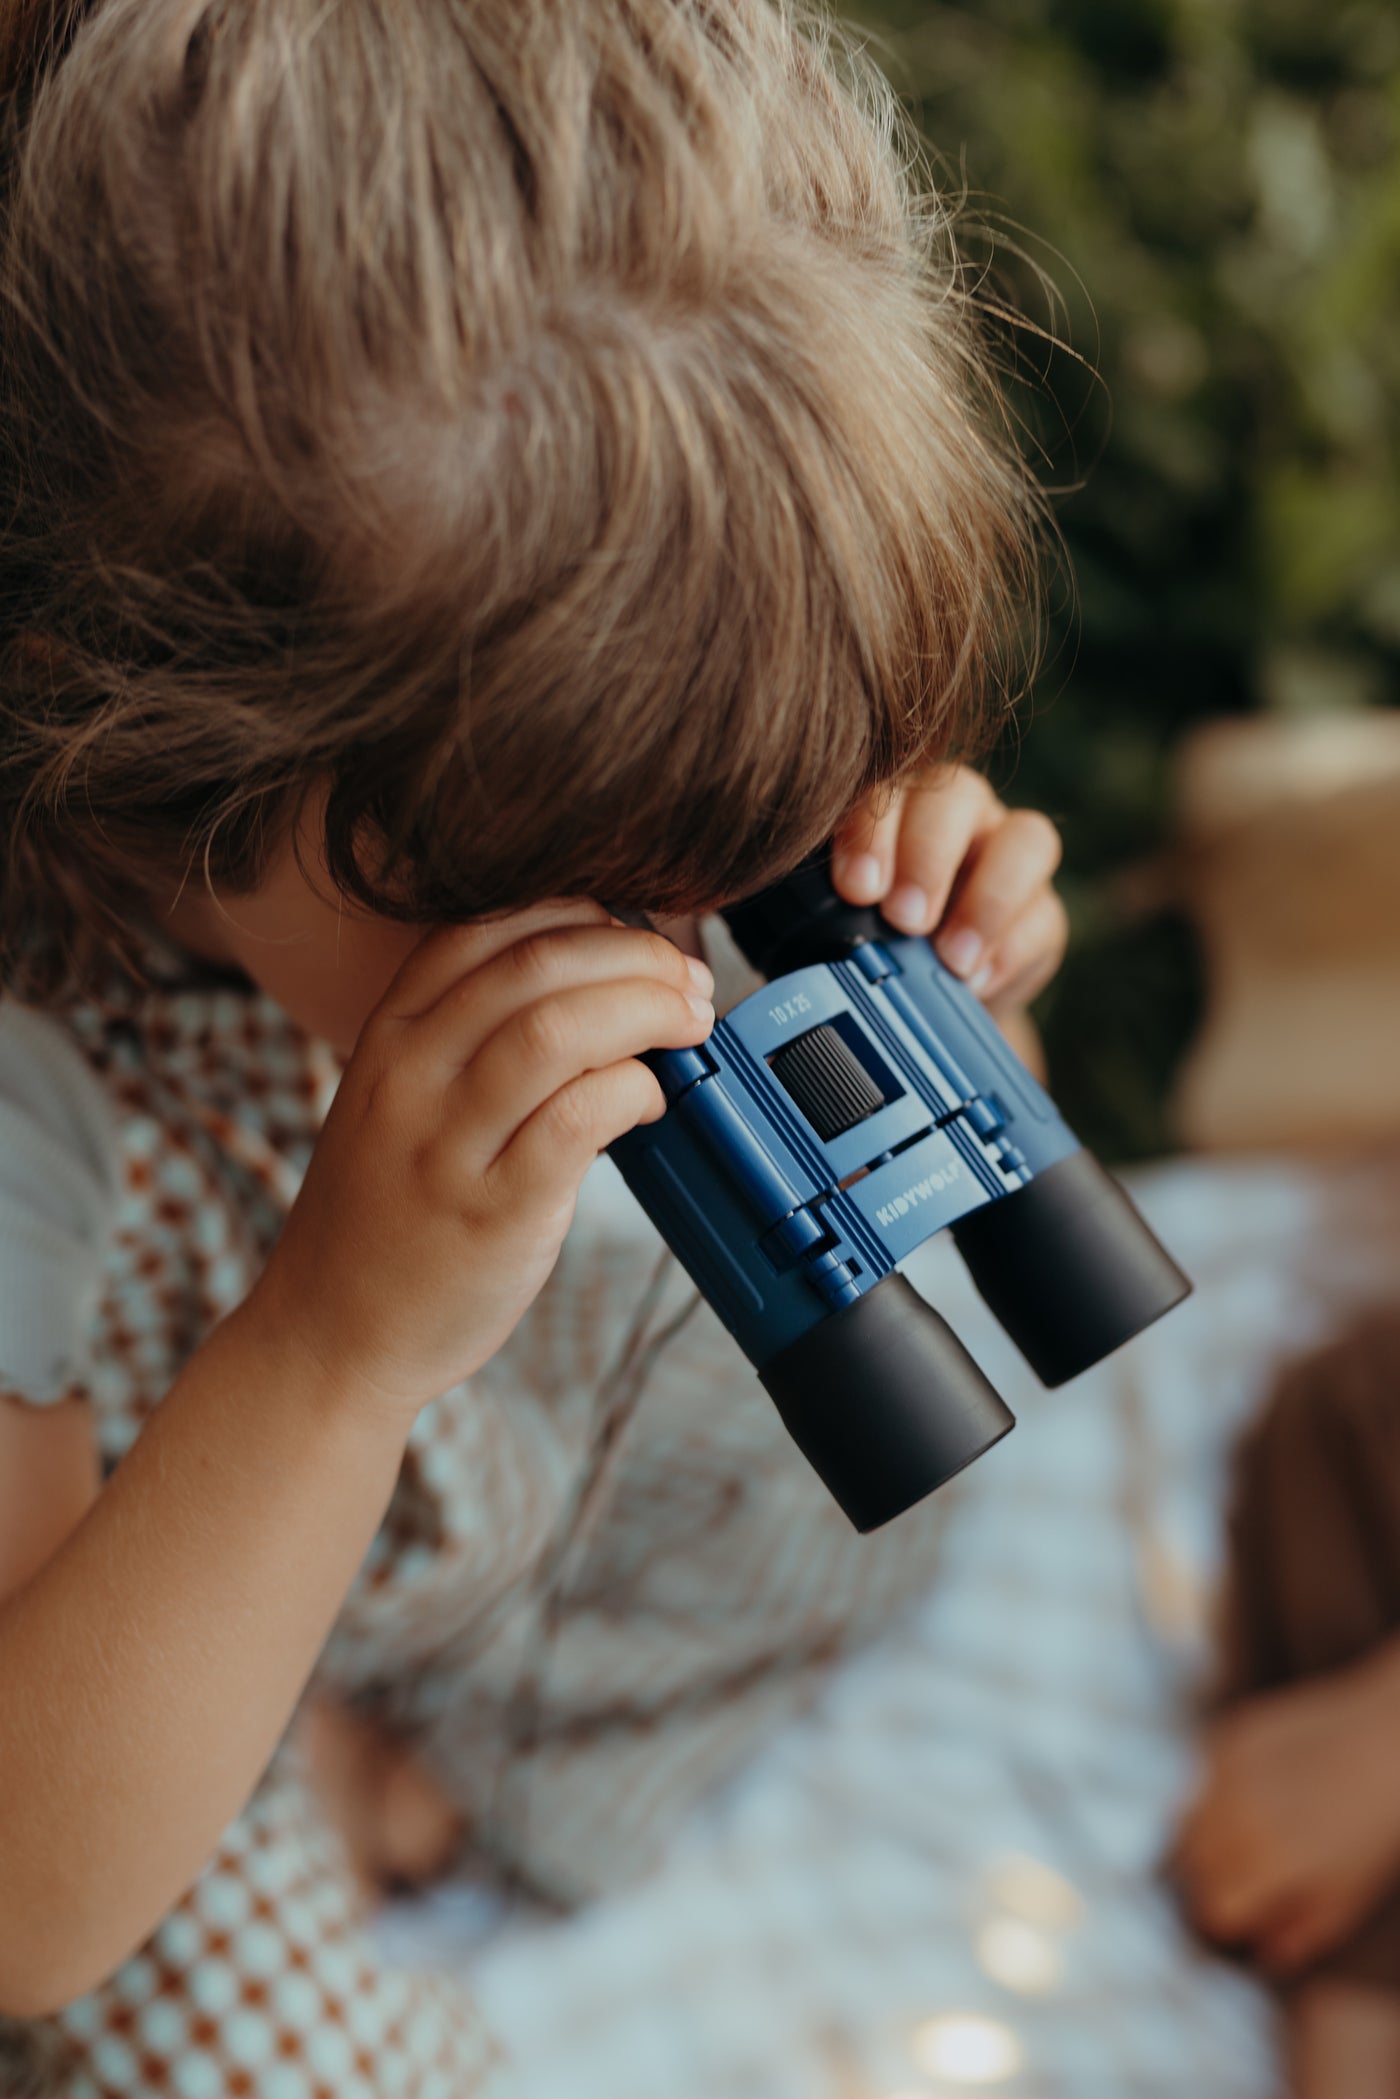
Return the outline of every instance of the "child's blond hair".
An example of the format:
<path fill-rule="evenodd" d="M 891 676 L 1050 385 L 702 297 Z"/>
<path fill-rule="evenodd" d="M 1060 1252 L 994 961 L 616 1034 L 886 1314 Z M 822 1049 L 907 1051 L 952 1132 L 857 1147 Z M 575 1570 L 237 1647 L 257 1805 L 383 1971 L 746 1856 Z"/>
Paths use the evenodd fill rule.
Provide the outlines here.
<path fill-rule="evenodd" d="M 1008 644 L 1033 593 L 1033 497 L 1001 422 L 946 218 L 920 191 L 889 89 L 807 14 L 761 0 L 27 0 L 0 35 L 10 108 L 0 272 L 0 528 L 4 565 L 0 730 L 0 976 L 36 995 L 139 911 L 146 886 L 193 864 L 230 889 L 254 885 L 265 849 L 314 784 L 328 784 L 327 845 L 336 883 L 374 908 L 432 921 L 576 891 L 674 912 L 754 888 L 830 831 L 863 791 L 965 741 L 1007 689 Z"/>

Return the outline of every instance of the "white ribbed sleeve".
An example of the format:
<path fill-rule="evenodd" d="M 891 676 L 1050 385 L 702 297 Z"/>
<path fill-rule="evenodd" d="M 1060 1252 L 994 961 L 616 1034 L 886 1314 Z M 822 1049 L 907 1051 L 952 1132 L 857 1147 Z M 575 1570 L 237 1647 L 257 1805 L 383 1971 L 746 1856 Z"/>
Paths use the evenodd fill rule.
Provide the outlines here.
<path fill-rule="evenodd" d="M 0 1391 L 37 1404 L 55 1401 L 85 1381 L 85 1339 L 117 1191 L 115 1134 L 112 1105 L 93 1072 L 55 1019 L 0 998 Z"/>

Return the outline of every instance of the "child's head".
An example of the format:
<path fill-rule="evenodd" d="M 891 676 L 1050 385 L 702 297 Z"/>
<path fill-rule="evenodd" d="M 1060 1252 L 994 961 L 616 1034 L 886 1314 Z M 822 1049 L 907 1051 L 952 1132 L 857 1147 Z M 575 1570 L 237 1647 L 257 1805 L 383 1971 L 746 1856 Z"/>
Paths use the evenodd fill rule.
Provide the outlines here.
<path fill-rule="evenodd" d="M 299 809 L 325 810 L 324 850 L 335 889 L 377 913 L 423 923 L 574 893 L 674 912 L 745 891 L 785 870 L 873 785 L 965 741 L 1004 687 L 1005 651 L 1032 576 L 1027 482 L 1000 430 L 947 229 L 912 187 L 889 94 L 787 6 L 751 0 L 35 0 L 0 35 L 13 89 L 0 267 L 0 529 L 5 582 L 0 640 L 0 975 L 33 992 L 189 878 L 229 898 L 256 890 Z"/>

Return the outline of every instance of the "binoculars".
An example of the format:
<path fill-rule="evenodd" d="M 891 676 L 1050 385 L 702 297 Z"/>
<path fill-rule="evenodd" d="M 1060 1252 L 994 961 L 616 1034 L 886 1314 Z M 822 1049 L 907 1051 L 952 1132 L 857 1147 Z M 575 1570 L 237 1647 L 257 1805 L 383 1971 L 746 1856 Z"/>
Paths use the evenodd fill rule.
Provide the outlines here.
<path fill-rule="evenodd" d="M 1103 1358 L 1188 1296 L 1191 1287 L 1118 1184 L 1079 1143 L 972 993 L 939 960 L 927 939 L 896 934 L 873 909 L 846 905 L 832 888 L 823 854 L 771 889 L 723 912 L 740 950 L 768 983 L 730 1011 L 702 1046 L 649 1055 L 668 1102 L 664 1116 L 619 1138 L 610 1152 L 632 1192 L 758 1372 L 792 1436 L 857 1529 L 868 1532 L 902 1513 L 986 1451 L 1015 1425 L 1012 1413 L 946 1323 L 897 1270 L 914 1249 L 948 1227 L 980 1293 L 1045 1386 L 1057 1387 Z"/>

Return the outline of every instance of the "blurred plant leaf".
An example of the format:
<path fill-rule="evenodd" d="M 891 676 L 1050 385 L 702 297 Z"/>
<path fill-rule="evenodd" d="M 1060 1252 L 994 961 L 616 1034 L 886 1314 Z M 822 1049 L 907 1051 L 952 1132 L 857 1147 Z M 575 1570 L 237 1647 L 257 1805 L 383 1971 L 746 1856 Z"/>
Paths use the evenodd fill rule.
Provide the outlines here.
<path fill-rule="evenodd" d="M 1075 355 L 1028 341 L 1015 404 L 1046 449 L 1046 482 L 1077 489 L 1059 509 L 1078 584 L 1078 606 L 1061 614 L 1048 673 L 997 768 L 1014 799 L 1044 805 L 1063 824 L 1076 943 L 1066 974 L 1043 1009 L 1055 1084 L 1085 1138 L 1119 1159 L 1143 1155 L 1169 1140 L 1161 1102 L 1200 1007 L 1193 944 L 1179 923 L 1130 927 L 1115 912 L 1121 870 L 1155 851 L 1169 823 L 1173 746 L 1194 721 L 1262 706 L 1322 708 L 1400 699 L 1400 3 L 1375 0 L 859 0 L 853 8 L 955 188 L 965 176 L 970 252 L 1036 325 L 1062 335 Z"/>

